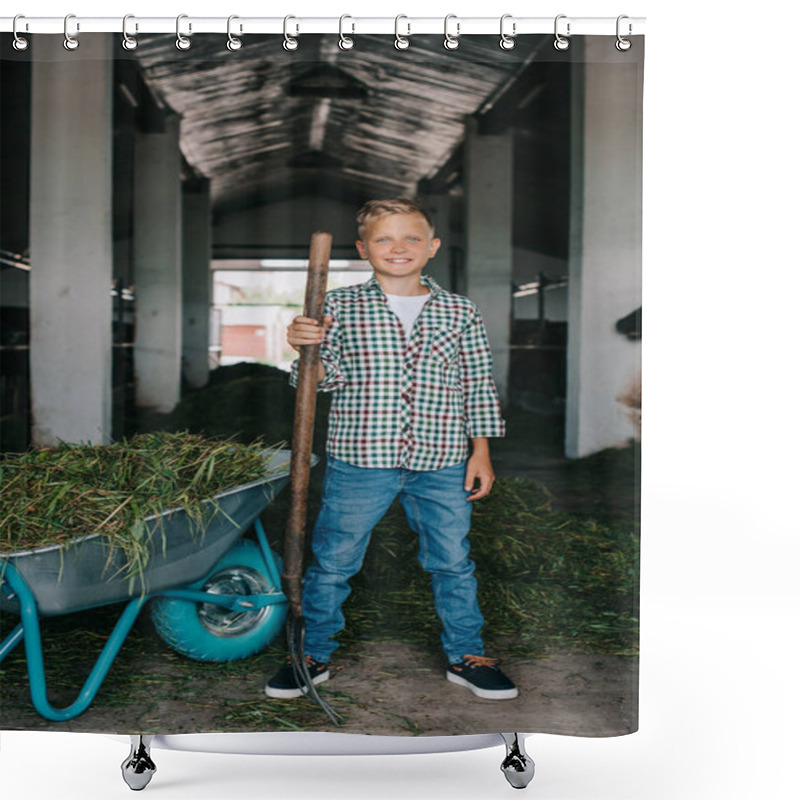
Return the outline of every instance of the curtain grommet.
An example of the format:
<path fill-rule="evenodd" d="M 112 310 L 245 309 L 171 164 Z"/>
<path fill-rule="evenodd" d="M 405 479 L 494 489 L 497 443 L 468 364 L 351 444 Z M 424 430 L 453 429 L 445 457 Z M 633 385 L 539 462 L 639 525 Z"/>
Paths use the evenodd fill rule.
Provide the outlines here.
<path fill-rule="evenodd" d="M 123 48 L 128 51 L 132 51 L 138 47 L 138 42 L 136 38 L 128 34 L 127 29 L 127 23 L 129 19 L 135 19 L 134 15 L 128 14 L 123 17 L 122 28 L 122 32 L 123 38 L 121 43 Z M 134 31 L 138 31 L 138 23 L 135 23 Z"/>
<path fill-rule="evenodd" d="M 458 49 L 460 43 L 459 39 L 460 31 L 460 23 L 455 14 L 449 14 L 445 17 L 444 26 L 444 34 L 445 38 L 443 44 L 446 49 L 452 51 Z M 456 19 L 456 34 L 454 35 L 450 34 L 448 30 L 448 24 L 450 19 Z"/>
<path fill-rule="evenodd" d="M 180 28 L 181 19 L 188 18 L 188 14 L 179 14 L 176 20 L 176 48 L 182 51 L 188 50 L 191 46 L 191 40 L 182 34 Z M 191 34 L 192 27 L 190 22 L 189 25 L 189 31 Z"/>
<path fill-rule="evenodd" d="M 339 24 L 339 37 L 338 46 L 343 51 L 347 51 L 352 50 L 355 46 L 355 40 L 350 36 L 345 36 L 343 30 L 343 24 L 345 19 L 352 19 L 352 15 L 345 14 L 340 17 Z M 351 22 L 351 34 L 355 32 L 355 24 Z"/>
<path fill-rule="evenodd" d="M 284 18 L 283 31 L 284 36 L 283 47 L 286 51 L 292 52 L 298 49 L 299 43 L 297 39 L 288 35 L 288 24 L 289 20 L 296 20 L 296 17 L 292 15 L 288 15 Z M 299 35 L 299 24 L 295 23 L 295 36 Z"/>
<path fill-rule="evenodd" d="M 514 49 L 516 45 L 516 22 L 512 22 L 512 32 L 510 35 L 506 34 L 504 28 L 505 20 L 514 17 L 510 14 L 505 14 L 501 17 L 500 24 L 500 38 L 499 45 L 502 50 L 508 51 Z"/>
<path fill-rule="evenodd" d="M 560 14 L 555 17 L 554 28 L 554 39 L 553 46 L 558 51 L 563 52 L 569 49 L 570 43 L 569 37 L 571 33 L 571 25 L 568 21 L 566 28 L 567 34 L 566 36 L 559 34 L 559 20 L 568 18 L 565 14 Z"/>
<path fill-rule="evenodd" d="M 558 31 L 558 20 L 567 18 L 567 14 L 559 14 L 553 26 L 553 34 L 555 38 L 553 42 L 553 46 L 557 50 L 562 53 L 566 50 L 569 50 L 569 37 L 572 32 L 570 22 L 567 23 L 567 36 L 562 36 Z"/>
<path fill-rule="evenodd" d="M 69 51 L 74 51 L 79 47 L 79 43 L 78 39 L 70 34 L 68 28 L 70 19 L 76 18 L 76 14 L 66 14 L 64 21 L 64 36 L 63 47 Z M 76 22 L 76 34 L 80 29 L 80 25 Z"/>
<path fill-rule="evenodd" d="M 20 52 L 27 50 L 30 44 L 28 39 L 19 35 L 18 28 L 18 20 L 25 19 L 24 15 L 19 14 L 14 16 L 12 28 L 13 36 L 13 40 L 12 45 L 14 49 Z M 26 31 L 28 30 L 28 26 L 26 22 Z"/>
<path fill-rule="evenodd" d="M 624 38 L 621 34 L 621 20 L 630 18 L 626 15 L 621 15 L 617 18 L 616 27 L 616 35 L 617 39 L 615 43 L 616 49 L 621 52 L 626 52 L 631 49 L 632 45 L 631 39 Z M 628 22 L 628 35 L 630 36 L 632 32 L 632 24 Z"/>
<path fill-rule="evenodd" d="M 409 48 L 411 43 L 409 38 L 411 33 L 410 23 L 407 22 L 407 31 L 405 36 L 401 36 L 399 32 L 399 23 L 401 19 L 407 19 L 407 15 L 398 15 L 395 19 L 395 39 L 394 46 L 396 49 L 401 51 Z"/>
<path fill-rule="evenodd" d="M 236 37 L 232 35 L 231 26 L 233 20 L 240 18 L 236 15 L 232 15 L 228 17 L 227 26 L 227 39 L 226 46 L 229 51 L 235 52 L 241 49 L 243 45 L 241 38 Z M 240 24 L 240 36 L 242 31 L 242 27 Z"/>

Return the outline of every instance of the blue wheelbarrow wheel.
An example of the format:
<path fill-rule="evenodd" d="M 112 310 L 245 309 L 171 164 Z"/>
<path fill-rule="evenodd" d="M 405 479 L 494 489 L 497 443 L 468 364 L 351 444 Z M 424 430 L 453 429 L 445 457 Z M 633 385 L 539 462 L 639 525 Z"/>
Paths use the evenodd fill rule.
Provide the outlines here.
<path fill-rule="evenodd" d="M 210 603 L 200 603 L 176 598 L 160 597 L 151 602 L 151 616 L 158 633 L 172 648 L 183 655 L 196 660 L 222 662 L 246 658 L 259 652 L 267 646 L 283 628 L 288 610 L 286 601 L 243 613 Z M 219 560 L 207 577 L 189 587 L 216 594 L 254 595 L 279 590 L 270 579 L 259 546 L 250 541 L 240 541 Z M 283 567 L 275 556 L 279 571 Z"/>

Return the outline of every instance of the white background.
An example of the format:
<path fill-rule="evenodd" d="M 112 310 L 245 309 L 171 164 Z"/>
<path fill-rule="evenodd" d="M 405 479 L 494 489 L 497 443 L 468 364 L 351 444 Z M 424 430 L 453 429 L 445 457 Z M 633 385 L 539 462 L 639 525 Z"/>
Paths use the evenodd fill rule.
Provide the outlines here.
<path fill-rule="evenodd" d="M 208 0 L 148 2 L 26 0 L 3 14 L 108 16 L 112 15 L 301 16 L 446 16 L 556 16 L 646 16 L 645 107 L 644 286 L 645 328 L 641 730 L 633 736 L 604 740 L 536 735 L 527 743 L 539 769 L 526 795 L 544 800 L 689 800 L 798 797 L 796 774 L 798 696 L 795 655 L 798 624 L 796 483 L 798 442 L 795 356 L 798 284 L 796 70 L 793 49 L 798 29 L 797 4 L 705 2 L 584 2 L 493 5 L 486 0 L 347 1 L 343 6 L 300 0 L 280 6 L 241 0 L 234 6 Z M 152 798 L 331 798 L 447 798 L 492 800 L 512 793 L 499 771 L 502 748 L 467 753 L 384 757 L 286 758 L 154 752 L 160 770 L 145 792 Z M 118 771 L 128 747 L 104 736 L 2 732 L 0 739 L 0 785 L 4 799 L 130 797 Z"/>

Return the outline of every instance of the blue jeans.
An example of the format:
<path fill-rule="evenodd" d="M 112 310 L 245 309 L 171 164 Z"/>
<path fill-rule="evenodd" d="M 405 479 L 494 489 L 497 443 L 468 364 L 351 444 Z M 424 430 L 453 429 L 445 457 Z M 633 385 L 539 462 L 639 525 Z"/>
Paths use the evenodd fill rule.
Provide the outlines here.
<path fill-rule="evenodd" d="M 466 463 L 434 471 L 413 471 L 405 469 L 361 468 L 329 457 L 323 485 L 322 505 L 312 536 L 313 564 L 306 572 L 303 594 L 303 613 L 306 625 L 305 653 L 318 661 L 327 662 L 338 644 L 332 639 L 345 625 L 342 605 L 351 592 L 348 582 L 361 568 L 373 528 L 384 515 L 395 498 L 399 496 L 410 525 L 419 536 L 419 562 L 431 574 L 435 608 L 443 626 L 442 646 L 450 663 L 459 662 L 465 654 L 483 655 L 483 644 L 480 632 L 484 622 L 477 603 L 477 584 L 467 542 L 472 508 L 464 488 Z"/>

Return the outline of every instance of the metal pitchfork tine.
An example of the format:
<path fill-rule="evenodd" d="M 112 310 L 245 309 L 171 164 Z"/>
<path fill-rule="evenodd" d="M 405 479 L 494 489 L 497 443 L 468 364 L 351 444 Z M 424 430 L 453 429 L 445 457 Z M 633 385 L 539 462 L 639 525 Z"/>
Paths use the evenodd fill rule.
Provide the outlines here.
<path fill-rule="evenodd" d="M 312 700 L 323 709 L 337 727 L 344 718 L 329 706 L 318 693 L 309 673 L 304 650 L 305 623 L 302 610 L 302 579 L 309 478 L 318 381 L 319 345 L 305 345 L 300 348 L 298 376 L 290 467 L 290 508 L 285 537 L 283 587 L 290 606 L 286 629 L 289 654 L 297 683 Z M 305 297 L 304 316 L 315 318 L 322 326 L 332 237 L 330 233 L 314 232 L 311 239 Z"/>

